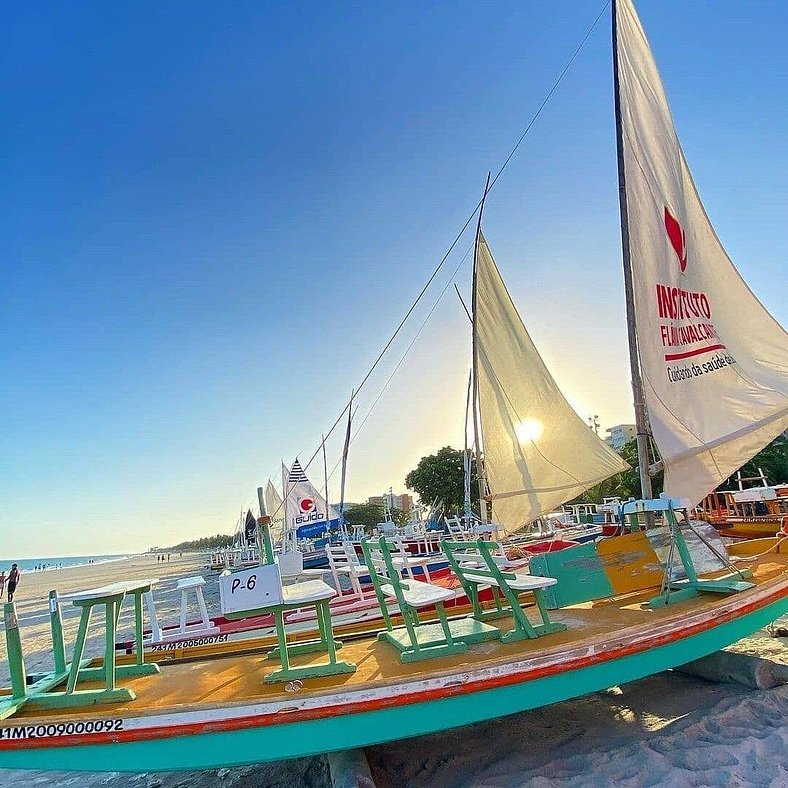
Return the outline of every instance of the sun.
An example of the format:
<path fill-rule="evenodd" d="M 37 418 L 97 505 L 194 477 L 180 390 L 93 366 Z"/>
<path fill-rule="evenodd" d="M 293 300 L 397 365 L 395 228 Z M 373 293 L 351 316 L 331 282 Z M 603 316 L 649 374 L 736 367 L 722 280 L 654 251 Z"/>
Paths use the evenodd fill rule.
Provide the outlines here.
<path fill-rule="evenodd" d="M 532 417 L 528 417 L 517 423 L 515 427 L 516 435 L 521 443 L 530 442 L 535 442 L 542 436 L 544 428 L 542 422 L 538 419 Z"/>

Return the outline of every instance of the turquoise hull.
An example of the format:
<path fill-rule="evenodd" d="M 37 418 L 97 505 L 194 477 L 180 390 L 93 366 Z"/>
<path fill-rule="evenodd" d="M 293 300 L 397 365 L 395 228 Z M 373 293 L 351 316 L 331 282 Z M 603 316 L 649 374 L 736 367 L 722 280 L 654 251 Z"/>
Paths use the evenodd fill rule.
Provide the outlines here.
<path fill-rule="evenodd" d="M 561 673 L 506 686 L 364 712 L 258 727 L 139 741 L 40 748 L 31 740 L 26 748 L 0 751 L 0 767 L 7 768 L 107 771 L 155 771 L 214 768 L 286 759 L 374 744 L 428 733 L 499 717 L 565 700 L 651 675 L 712 653 L 767 625 L 788 611 L 788 598 L 783 598 L 727 622 L 690 636 L 645 650 Z"/>

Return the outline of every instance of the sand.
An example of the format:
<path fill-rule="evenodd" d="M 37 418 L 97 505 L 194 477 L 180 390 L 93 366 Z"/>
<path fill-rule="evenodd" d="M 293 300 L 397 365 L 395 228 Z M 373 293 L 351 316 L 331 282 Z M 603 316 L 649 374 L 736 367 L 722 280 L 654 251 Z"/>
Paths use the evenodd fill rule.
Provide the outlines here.
<path fill-rule="evenodd" d="M 765 691 L 749 690 L 736 684 L 716 684 L 682 674 L 669 672 L 583 698 L 448 732 L 368 748 L 366 752 L 377 787 L 483 788 L 527 786 L 780 786 L 788 784 L 788 685 Z M 17 594 L 17 607 L 29 672 L 51 668 L 47 595 L 54 586 L 62 593 L 87 589 L 122 578 L 160 578 L 155 592 L 161 621 L 176 621 L 179 599 L 173 590 L 178 578 L 200 573 L 209 578 L 201 555 L 185 554 L 161 565 L 152 555 L 117 562 L 24 575 Z M 318 757 L 238 769 L 134 775 L 62 772 L 0 771 L 0 786 L 93 787 L 234 788 L 302 786 L 325 788 L 331 785 L 325 758 Z M 788 664 L 788 640 L 759 632 L 733 648 Z M 67 643 L 73 642 L 78 617 L 64 606 L 64 624 Z M 218 593 L 215 582 L 205 586 L 209 611 L 218 611 Z M 131 606 L 121 617 L 120 631 L 131 634 Z M 89 642 L 90 654 L 101 654 L 101 635 Z M 0 662 L 3 684 L 9 681 L 6 660 Z"/>

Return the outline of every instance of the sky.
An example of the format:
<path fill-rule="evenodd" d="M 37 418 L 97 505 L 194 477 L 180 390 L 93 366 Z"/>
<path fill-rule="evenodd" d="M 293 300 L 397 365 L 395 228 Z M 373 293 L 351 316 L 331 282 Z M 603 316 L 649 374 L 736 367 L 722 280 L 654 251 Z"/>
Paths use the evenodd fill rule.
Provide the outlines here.
<path fill-rule="evenodd" d="M 4 3 L 0 60 L 0 194 L 0 558 L 136 551 L 233 529 L 239 512 L 254 502 L 256 488 L 297 455 L 307 461 L 475 206 L 488 171 L 498 169 L 601 8 L 602 0 L 359 3 Z M 603 428 L 632 420 L 620 254 L 608 17 L 606 13 L 488 199 L 484 231 L 524 321 L 564 393 L 583 418 L 597 413 Z M 787 319 L 785 232 L 788 215 L 788 6 L 778 0 L 641 0 L 638 8 L 659 65 L 688 160 L 716 231 L 751 288 L 783 325 Z M 423 455 L 463 441 L 463 407 L 470 357 L 470 328 L 450 282 L 468 293 L 472 234 L 468 230 L 358 399 L 357 426 L 376 403 L 350 449 L 347 500 L 404 489 L 404 477 Z M 330 468 L 342 449 L 339 434 L 327 443 Z M 418 338 L 390 383 L 385 382 L 417 332 Z M 337 473 L 331 479 L 331 499 L 339 499 Z"/>

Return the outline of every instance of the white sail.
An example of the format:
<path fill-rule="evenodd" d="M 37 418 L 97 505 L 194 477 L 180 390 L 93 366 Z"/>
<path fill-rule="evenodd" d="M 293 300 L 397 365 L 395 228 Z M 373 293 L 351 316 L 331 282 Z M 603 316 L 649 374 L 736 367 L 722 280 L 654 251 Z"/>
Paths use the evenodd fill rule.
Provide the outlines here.
<path fill-rule="evenodd" d="M 285 516 L 281 497 L 270 478 L 264 492 L 264 500 L 268 516 L 271 516 L 270 531 L 272 542 L 277 543 L 281 541 L 284 531 Z"/>
<path fill-rule="evenodd" d="M 687 498 L 696 503 L 788 427 L 788 335 L 751 292 L 723 248 L 705 212 L 678 141 L 663 86 L 646 37 L 630 0 L 618 0 L 616 21 L 623 145 L 636 327 L 646 402 L 653 433 L 665 468 L 665 490 L 673 497 Z"/>
<path fill-rule="evenodd" d="M 302 529 L 304 534 L 311 535 L 322 527 L 326 527 L 338 525 L 339 516 L 333 507 L 326 505 L 325 499 L 308 479 L 297 458 L 289 471 L 283 465 L 283 487 L 285 495 L 285 526 L 289 534 L 296 534 Z"/>
<path fill-rule="evenodd" d="M 563 396 L 537 351 L 511 299 L 484 238 L 480 232 L 477 252 L 474 314 L 476 329 L 476 359 L 485 469 L 492 496 L 493 518 L 509 534 L 580 494 L 589 487 L 629 467 L 574 411 Z"/>

